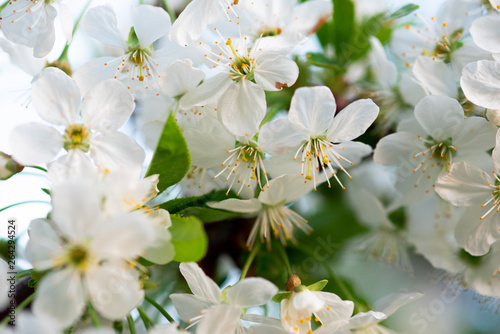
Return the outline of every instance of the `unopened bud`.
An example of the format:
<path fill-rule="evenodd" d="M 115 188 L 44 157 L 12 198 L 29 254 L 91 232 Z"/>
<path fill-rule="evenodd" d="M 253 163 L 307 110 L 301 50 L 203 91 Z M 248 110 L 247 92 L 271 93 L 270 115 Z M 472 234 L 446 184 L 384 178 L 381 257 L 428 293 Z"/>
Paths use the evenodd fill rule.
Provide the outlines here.
<path fill-rule="evenodd" d="M 291 275 L 286 285 L 286 291 L 294 291 L 295 288 L 301 285 L 301 281 L 298 275 Z"/>
<path fill-rule="evenodd" d="M 6 154 L 2 152 L 0 152 L 0 180 L 5 180 L 18 173 L 22 171 L 24 167 L 13 160 L 11 156 Z"/>

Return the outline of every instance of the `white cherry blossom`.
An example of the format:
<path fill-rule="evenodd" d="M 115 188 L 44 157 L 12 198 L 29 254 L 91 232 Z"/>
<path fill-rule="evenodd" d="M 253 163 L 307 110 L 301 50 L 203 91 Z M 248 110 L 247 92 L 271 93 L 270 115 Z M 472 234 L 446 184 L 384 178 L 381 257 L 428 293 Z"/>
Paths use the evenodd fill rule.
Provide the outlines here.
<path fill-rule="evenodd" d="M 74 80 L 57 68 L 45 68 L 33 83 L 32 94 L 33 105 L 39 116 L 51 125 L 39 123 L 28 123 L 16 127 L 11 134 L 10 141 L 14 157 L 19 163 L 27 165 L 51 162 L 63 148 L 67 151 L 65 158 L 70 166 L 74 164 L 67 160 L 86 159 L 85 153 L 89 152 L 95 164 L 102 169 L 116 169 L 140 167 L 145 157 L 144 151 L 132 138 L 117 130 L 125 124 L 135 108 L 133 97 L 121 83 L 113 80 L 103 82 L 95 86 L 81 102 L 80 92 Z"/>
<path fill-rule="evenodd" d="M 265 124 L 262 128 L 259 137 L 260 143 L 264 150 L 274 154 L 282 154 L 293 151 L 293 161 L 298 159 L 301 163 L 296 170 L 303 176 L 306 182 L 312 180 L 315 188 L 318 183 L 316 173 L 323 172 L 328 183 L 332 175 L 344 189 L 336 173 L 338 169 L 349 175 L 345 168 L 352 165 L 371 152 L 371 147 L 360 142 L 353 142 L 352 140 L 363 134 L 378 116 L 379 108 L 369 99 L 360 100 L 353 102 L 336 115 L 336 105 L 334 97 L 329 88 L 322 86 L 316 87 L 306 87 L 297 89 L 292 99 L 288 117 Z M 291 158 L 289 163 L 294 164 Z"/>
<path fill-rule="evenodd" d="M 226 333 L 230 334 L 237 333 L 245 333 L 241 320 L 257 321 L 263 318 L 256 315 L 245 315 L 244 309 L 266 304 L 278 292 L 278 288 L 272 283 L 262 278 L 254 277 L 244 279 L 232 286 L 227 287 L 222 293 L 216 283 L 204 273 L 196 263 L 181 263 L 180 270 L 187 282 L 193 294 L 174 294 L 170 296 L 182 320 L 189 322 L 191 326 L 197 325 L 196 334 Z"/>
<path fill-rule="evenodd" d="M 52 50 L 55 40 L 55 33 L 54 20 L 58 14 L 62 24 L 64 34 L 68 42 L 71 43 L 72 35 L 73 23 L 66 4 L 59 0 L 11 0 L 3 10 L 0 19 L 0 26 L 2 31 L 6 38 L 15 43 L 33 48 L 33 55 L 38 58 L 44 57 Z M 55 1 L 58 4 L 59 14 L 53 5 Z"/>
<path fill-rule="evenodd" d="M 266 113 L 266 100 L 264 91 L 278 91 L 285 87 L 293 86 L 298 76 L 298 65 L 286 56 L 292 47 L 275 46 L 272 42 L 259 39 L 249 49 L 249 41 L 243 36 L 235 40 L 221 36 L 212 47 L 200 42 L 205 51 L 205 57 L 219 73 L 205 80 L 201 85 L 185 94 L 180 101 L 180 106 L 183 110 L 193 106 L 200 106 L 215 103 L 220 119 L 230 132 L 237 136 L 249 136 L 257 132 L 260 124 Z"/>
<path fill-rule="evenodd" d="M 75 71 L 74 77 L 81 89 L 85 93 L 98 83 L 106 79 L 116 79 L 120 81 L 137 96 L 158 95 L 160 90 L 158 82 L 160 74 L 171 61 L 175 60 L 178 47 L 165 39 L 171 26 L 171 22 L 167 12 L 161 8 L 148 5 L 140 5 L 131 8 L 133 25 L 127 41 L 124 40 L 117 26 L 117 18 L 112 8 L 105 6 L 100 6 L 90 9 L 82 21 L 82 26 L 90 36 L 106 44 L 114 46 L 123 50 L 124 54 L 118 58 L 108 57 L 103 57 L 92 59 Z"/>
<path fill-rule="evenodd" d="M 266 242 L 268 248 L 270 248 L 271 236 L 278 237 L 285 246 L 289 240 L 295 243 L 294 228 L 302 229 L 306 234 L 312 231 L 305 219 L 286 206 L 289 203 L 294 201 L 308 193 L 312 188 L 308 185 L 304 184 L 303 177 L 296 175 L 284 175 L 273 179 L 269 183 L 269 189 L 259 194 L 258 198 L 254 198 L 246 200 L 233 199 L 229 199 L 216 203 L 209 203 L 210 207 L 236 212 L 251 214 L 258 214 L 257 219 L 253 227 L 247 240 L 247 247 L 252 248 L 258 234 L 262 243 Z"/>
<path fill-rule="evenodd" d="M 398 205 L 409 204 L 433 193 L 436 180 L 439 175 L 448 171 L 452 163 L 463 160 L 481 166 L 488 165 L 488 156 L 485 152 L 494 146 L 496 128 L 483 118 L 477 117 L 465 118 L 462 106 L 455 100 L 445 96 L 428 96 L 421 100 L 415 107 L 415 120 L 409 120 L 400 124 L 398 132 L 387 136 L 380 140 L 374 152 L 374 161 L 380 164 L 398 166 L 398 179 L 395 187 L 403 194 Z"/>
<path fill-rule="evenodd" d="M 139 284 L 137 272 L 128 265 L 144 252 L 154 238 L 153 229 L 149 227 L 147 219 L 142 215 L 122 214 L 107 218 L 102 212 L 100 198 L 91 185 L 80 182 L 56 186 L 51 191 L 53 209 L 50 220 L 38 219 L 33 221 L 30 227 L 30 238 L 26 250 L 26 257 L 38 271 L 50 270 L 39 283 L 37 296 L 32 307 L 36 315 L 45 316 L 61 327 L 69 326 L 82 315 L 86 302 L 90 301 L 95 309 L 104 317 L 111 320 L 122 318 L 143 299 L 144 293 Z"/>

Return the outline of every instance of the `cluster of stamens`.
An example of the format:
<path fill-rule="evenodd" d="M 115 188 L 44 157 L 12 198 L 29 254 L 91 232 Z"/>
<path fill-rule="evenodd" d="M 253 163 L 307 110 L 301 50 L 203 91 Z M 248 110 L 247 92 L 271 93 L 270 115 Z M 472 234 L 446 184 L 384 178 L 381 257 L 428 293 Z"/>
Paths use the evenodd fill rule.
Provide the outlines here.
<path fill-rule="evenodd" d="M 488 186 L 492 188 L 492 196 L 483 204 L 480 206 L 483 208 L 489 207 L 485 213 L 480 217 L 480 220 L 482 220 L 495 210 L 498 213 L 500 213 L 500 179 L 495 170 L 493 173 L 495 177 L 495 184 L 488 183 Z"/>
<path fill-rule="evenodd" d="M 228 195 L 235 183 L 240 184 L 240 187 L 236 195 L 238 196 L 244 187 L 246 186 L 250 188 L 252 181 L 256 181 L 257 185 L 264 191 L 264 187 L 261 182 L 264 178 L 267 185 L 268 179 L 263 160 L 265 155 L 261 152 L 261 148 L 248 144 L 242 144 L 231 150 L 227 150 L 228 157 L 221 165 L 225 168 L 212 178 L 214 179 L 226 173 L 226 182 L 230 183 L 227 194 Z"/>
<path fill-rule="evenodd" d="M 271 233 L 275 239 L 279 238 L 284 247 L 290 240 L 293 244 L 297 244 L 297 241 L 294 237 L 294 231 L 295 227 L 303 231 L 308 235 L 314 230 L 308 225 L 308 221 L 292 210 L 283 205 L 269 206 L 265 206 L 258 216 L 247 241 L 247 247 L 251 250 L 256 238 L 258 229 L 260 232 L 260 240 L 262 243 L 266 242 L 269 250 L 271 247 Z"/>
<path fill-rule="evenodd" d="M 413 155 L 413 159 L 421 158 L 422 160 L 413 171 L 414 175 L 421 170 L 421 174 L 413 187 L 417 188 L 420 181 L 426 175 L 429 180 L 432 176 L 427 173 L 428 168 L 433 168 L 437 166 L 448 171 L 452 163 L 452 159 L 456 153 L 456 147 L 453 146 L 450 138 L 444 141 L 435 141 L 432 137 L 424 138 L 418 134 L 418 137 L 424 144 L 427 148 L 426 150 Z"/>
<path fill-rule="evenodd" d="M 35 13 L 37 11 L 43 8 L 44 4 L 51 4 L 55 1 L 51 0 L 47 0 L 43 1 L 37 0 L 32 0 L 30 1 L 26 1 L 26 6 L 19 9 L 12 10 L 12 12 L 4 17 L 0 17 L 0 27 L 1 29 L 1 24 L 4 19 L 10 19 L 10 23 L 16 23 L 24 19 L 26 15 Z M 41 20 L 44 15 L 39 15 L 35 21 L 28 27 L 28 30 L 32 30 L 40 23 L 45 23 Z M 19 0 L 11 0 L 8 5 L 11 5 Z M 3 11 L 8 11 L 8 6 L 5 10 Z"/>
<path fill-rule="evenodd" d="M 316 191 L 316 183 L 315 172 L 320 171 L 324 172 L 329 186 L 331 189 L 331 185 L 328 176 L 330 172 L 342 188 L 342 189 L 346 189 L 338 177 L 334 165 L 351 178 L 352 177 L 345 169 L 341 163 L 341 161 L 346 161 L 349 165 L 353 165 L 353 163 L 336 151 L 336 146 L 322 138 L 316 138 L 308 141 L 301 146 L 297 151 L 294 157 L 295 161 L 300 153 L 302 166 L 300 175 L 305 176 L 305 182 L 312 180 L 314 184 L 314 188 Z M 344 146 L 341 150 L 345 150 Z"/>
<path fill-rule="evenodd" d="M 158 70 L 159 64 L 155 62 L 148 50 L 141 49 L 137 49 L 131 51 L 123 56 L 108 63 L 104 63 L 105 66 L 116 66 L 117 68 L 114 78 L 119 80 L 123 77 L 127 77 L 126 84 L 128 89 L 131 89 L 131 84 L 139 82 L 142 83 L 143 88 L 148 90 L 150 89 L 159 91 L 158 80 L 160 77 Z"/>
<path fill-rule="evenodd" d="M 462 36 L 463 29 L 458 29 L 454 31 L 449 30 L 447 22 L 443 22 L 437 26 L 441 27 L 438 29 L 434 27 L 426 20 L 418 14 L 414 15 L 421 20 L 426 28 L 421 29 L 419 28 L 412 28 L 409 24 L 405 26 L 407 30 L 416 29 L 416 33 L 423 36 L 424 39 L 429 46 L 429 48 L 425 48 L 421 50 L 417 50 L 417 46 L 413 45 L 412 47 L 412 51 L 403 53 L 402 56 L 406 57 L 407 56 L 415 57 L 420 55 L 429 56 L 434 60 L 439 59 L 446 63 L 450 63 L 452 53 L 462 45 L 460 42 Z M 405 66 L 410 67 L 411 65 L 408 61 Z M 436 21 L 435 16 L 430 19 Z"/>
<path fill-rule="evenodd" d="M 88 152 L 90 147 L 90 140 L 91 134 L 90 130 L 86 128 L 83 124 L 72 124 L 66 128 L 63 138 L 64 142 L 63 146 L 65 150 L 69 151 L 71 149 L 78 149 L 84 152 Z"/>

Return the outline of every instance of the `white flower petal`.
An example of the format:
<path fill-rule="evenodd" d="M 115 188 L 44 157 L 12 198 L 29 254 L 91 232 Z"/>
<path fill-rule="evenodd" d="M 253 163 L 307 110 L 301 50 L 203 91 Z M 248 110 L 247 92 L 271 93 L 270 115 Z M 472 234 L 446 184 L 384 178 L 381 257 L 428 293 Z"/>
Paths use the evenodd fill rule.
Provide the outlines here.
<path fill-rule="evenodd" d="M 497 132 L 497 127 L 481 117 L 469 117 L 463 121 L 463 125 L 453 139 L 453 144 L 460 154 L 468 154 L 487 151 L 495 146 L 495 139 Z"/>
<path fill-rule="evenodd" d="M 332 2 L 321 0 L 312 0 L 298 4 L 290 17 L 286 17 L 290 20 L 284 28 L 284 32 L 293 31 L 306 35 L 313 34 L 316 30 L 320 28 L 322 23 L 326 21 L 332 14 Z"/>
<path fill-rule="evenodd" d="M 113 170 L 117 170 L 125 168 L 134 168 L 141 167 L 145 157 L 145 153 L 141 146 L 136 143 L 135 140 L 123 133 L 116 131 L 113 132 L 101 134 L 92 139 L 90 153 L 95 163 L 99 168 Z"/>
<path fill-rule="evenodd" d="M 82 108 L 82 117 L 83 123 L 91 128 L 104 132 L 109 132 L 117 130 L 126 123 L 135 109 L 135 105 L 133 97 L 129 90 L 119 81 L 113 79 L 109 79 L 98 84 L 88 92 L 83 101 Z"/>
<path fill-rule="evenodd" d="M 447 64 L 439 60 L 434 60 L 427 56 L 419 56 L 416 61 L 413 67 L 413 73 L 416 78 L 420 80 L 427 91 L 432 95 L 444 95 L 455 98 L 458 98 L 458 88 L 451 67 Z"/>
<path fill-rule="evenodd" d="M 304 127 L 307 131 L 309 135 L 314 137 L 322 135 L 331 125 L 333 121 L 336 109 L 336 103 L 333 95 L 329 88 L 325 86 L 320 86 L 316 87 L 308 87 L 298 88 L 295 92 L 292 98 L 288 117 L 291 123 L 300 127 Z"/>
<path fill-rule="evenodd" d="M 57 12 L 55 8 L 51 6 L 45 6 L 46 15 L 44 25 L 40 31 L 39 35 L 37 37 L 36 42 L 33 49 L 33 56 L 40 58 L 47 56 L 51 51 L 54 45 L 55 40 L 55 36 L 54 21 L 57 15 Z"/>
<path fill-rule="evenodd" d="M 405 73 L 403 73 L 400 80 L 399 85 L 399 90 L 402 96 L 403 100 L 412 106 L 414 106 L 424 97 L 428 95 L 427 93 L 420 83 L 414 78 Z"/>
<path fill-rule="evenodd" d="M 481 48 L 492 53 L 500 53 L 500 36 L 495 32 L 500 30 L 500 18 L 496 15 L 486 15 L 475 20 L 472 24 L 470 29 L 470 33 L 475 43 Z"/>
<path fill-rule="evenodd" d="M 224 10 L 219 0 L 196 0 L 190 2 L 174 22 L 169 34 L 170 40 L 184 46 L 198 39 L 208 25 L 215 22 L 224 17 Z"/>
<path fill-rule="evenodd" d="M 181 273 L 186 280 L 191 290 L 194 295 L 199 297 L 204 298 L 214 304 L 219 304 L 221 300 L 221 295 L 220 290 L 217 284 L 209 277 L 205 274 L 198 264 L 192 262 L 190 263 L 180 263 L 180 269 Z"/>
<path fill-rule="evenodd" d="M 59 11 L 58 13 L 60 20 L 64 36 L 65 36 L 68 45 L 72 40 L 73 24 L 73 20 L 68 5 L 59 1 L 58 2 Z"/>
<path fill-rule="evenodd" d="M 322 291 L 316 293 L 318 293 L 325 302 L 325 308 L 318 312 L 318 316 L 324 324 L 335 323 L 339 327 L 349 320 L 353 313 L 354 307 L 354 303 L 351 301 L 345 301 L 340 298 L 336 294 Z"/>
<path fill-rule="evenodd" d="M 62 125 L 66 126 L 74 123 L 80 108 L 81 97 L 79 89 L 74 80 L 62 71 L 53 67 L 48 67 L 41 72 L 35 79 L 32 88 L 31 95 L 34 108 L 41 117 L 48 122 L 57 125 Z"/>
<path fill-rule="evenodd" d="M 164 9 L 159 7 L 148 5 L 140 5 L 138 6 L 132 7 L 132 19 L 134 28 L 140 43 L 141 49 L 145 49 L 150 46 L 154 42 L 169 32 L 171 25 L 170 17 Z"/>
<path fill-rule="evenodd" d="M 266 113 L 266 101 L 265 94 L 262 88 L 258 85 L 243 79 L 238 83 L 231 85 L 220 98 L 217 105 L 220 116 L 222 122 L 233 135 L 240 136 L 248 136 L 250 139 L 255 133 L 259 131 L 259 126 Z"/>
<path fill-rule="evenodd" d="M 454 137 L 458 128 L 463 125 L 464 117 L 464 112 L 462 107 L 458 101 L 446 96 L 427 96 L 418 103 L 415 108 L 415 117 L 426 132 L 436 140 L 446 140 L 450 137 Z"/>
<path fill-rule="evenodd" d="M 127 50 L 127 46 L 124 41 L 122 36 L 118 28 L 116 15 L 110 6 L 98 6 L 88 10 L 82 21 L 82 26 L 88 35 L 106 44 L 115 46 L 124 50 Z"/>
<path fill-rule="evenodd" d="M 125 263 L 109 263 L 93 267 L 86 272 L 85 277 L 87 289 L 93 306 L 99 314 L 110 320 L 120 319 L 124 317 L 144 299 L 144 292 L 141 288 L 137 271 L 128 267 Z"/>
<path fill-rule="evenodd" d="M 436 183 L 436 192 L 445 200 L 456 206 L 462 206 L 483 205 L 491 196 L 491 187 L 487 184 L 494 184 L 494 179 L 485 172 L 478 168 L 462 161 L 463 162 L 454 163 L 451 168 L 449 173 L 444 174 L 439 177 Z"/>
<path fill-rule="evenodd" d="M 86 95 L 95 86 L 102 81 L 113 78 L 119 74 L 117 68 L 121 66 L 121 62 L 122 58 L 104 57 L 92 59 L 81 66 L 77 68 L 73 75 L 73 77 L 77 83 L 83 95 Z"/>
<path fill-rule="evenodd" d="M 384 313 L 372 311 L 362 312 L 358 313 L 351 318 L 346 326 L 342 327 L 342 331 L 346 330 L 347 331 L 351 329 L 362 329 L 371 325 L 376 324 L 387 318 L 388 317 Z"/>
<path fill-rule="evenodd" d="M 257 278 L 247 278 L 226 289 L 226 296 L 230 304 L 245 308 L 254 307 L 263 305 L 270 301 L 278 292 L 278 287 L 266 279 L 255 277 Z"/>
<path fill-rule="evenodd" d="M 486 254 L 490 249 L 490 245 L 500 239 L 499 222 L 500 215 L 494 211 L 488 215 L 483 219 L 479 219 L 487 212 L 486 208 L 482 208 L 478 205 L 468 209 L 461 218 L 455 230 L 455 237 L 459 245 L 472 255 L 475 256 L 480 256 Z"/>
<path fill-rule="evenodd" d="M 39 123 L 28 123 L 17 126 L 12 132 L 9 139 L 13 157 L 17 162 L 23 165 L 35 165 L 49 162 L 54 158 L 61 149 L 63 145 L 63 139 L 61 134 L 51 126 Z"/>
<path fill-rule="evenodd" d="M 235 333 L 237 327 L 240 323 L 240 319 L 241 309 L 237 307 L 223 304 L 222 304 L 208 310 L 204 315 L 197 328 L 196 333 L 199 334 L 227 333 Z"/>
<path fill-rule="evenodd" d="M 0 38 L 0 47 L 4 52 L 8 53 L 10 58 L 12 62 L 25 72 L 32 76 L 39 74 L 41 70 L 45 67 L 47 61 L 45 59 L 41 58 L 34 57 L 33 54 L 32 49 L 23 45 L 13 44 L 6 40 L 7 39 Z"/>
<path fill-rule="evenodd" d="M 299 70 L 297 64 L 293 61 L 283 56 L 265 60 L 257 66 L 255 67 L 254 72 L 255 81 L 266 91 L 278 91 L 285 87 L 290 87 L 297 81 Z"/>
<path fill-rule="evenodd" d="M 43 271 L 55 266 L 55 259 L 62 254 L 61 241 L 56 232 L 50 225 L 49 221 L 42 219 L 37 219 L 32 221 L 30 225 L 29 234 L 30 238 L 25 250 L 26 259 L 31 263 L 36 270 Z"/>
<path fill-rule="evenodd" d="M 180 100 L 180 107 L 183 109 L 187 109 L 193 106 L 207 105 L 213 102 L 216 102 L 218 98 L 222 95 L 233 82 L 230 78 L 230 75 L 227 73 L 221 73 L 204 81 L 201 85 L 186 93 Z"/>
<path fill-rule="evenodd" d="M 313 189 L 312 183 L 304 183 L 304 177 L 300 175 L 294 175 L 286 174 L 272 179 L 269 183 L 269 188 L 259 194 L 259 200 L 263 203 L 269 205 L 275 205 L 283 202 L 288 203 L 292 202 L 303 196 Z"/>
<path fill-rule="evenodd" d="M 328 140 L 335 143 L 338 142 L 349 141 L 358 137 L 364 133 L 377 117 L 379 112 L 379 107 L 370 99 L 364 99 L 362 100 L 358 100 L 350 104 L 336 115 L 331 125 L 328 130 L 327 135 Z"/>
<path fill-rule="evenodd" d="M 262 206 L 259 200 L 255 199 L 242 200 L 236 199 L 228 199 L 220 202 L 209 202 L 208 205 L 213 208 L 242 213 L 254 213 L 259 212 Z"/>
<path fill-rule="evenodd" d="M 184 60 L 177 60 L 168 66 L 162 74 L 159 82 L 162 92 L 169 97 L 178 97 L 195 88 L 205 77 L 205 75 L 203 71 L 193 67 L 193 63 L 189 58 Z"/>
<path fill-rule="evenodd" d="M 418 299 L 422 298 L 424 294 L 420 292 L 417 291 L 413 292 L 406 292 L 394 293 L 387 296 L 376 302 L 373 307 L 376 310 L 378 310 L 388 316 L 392 315 L 396 311 L 403 306 Z"/>
<path fill-rule="evenodd" d="M 94 226 L 88 230 L 88 234 L 92 237 L 90 248 L 102 258 L 107 258 L 128 259 L 132 260 L 141 255 L 145 250 L 154 240 L 154 232 L 146 216 L 139 214 L 128 214 L 124 213 L 116 216 L 99 224 L 101 226 Z"/>
<path fill-rule="evenodd" d="M 213 304 L 204 298 L 189 294 L 174 293 L 170 295 L 170 299 L 171 299 L 179 315 L 182 320 L 187 322 L 191 319 L 200 315 L 200 311 L 205 310 L 211 308 Z"/>
<path fill-rule="evenodd" d="M 260 130 L 258 141 L 260 146 L 264 152 L 272 154 L 282 154 L 294 148 L 298 148 L 300 144 L 301 144 L 309 139 L 308 133 L 308 129 L 303 127 L 299 127 L 292 123 L 289 118 L 283 118 L 264 124 Z"/>
<path fill-rule="evenodd" d="M 374 152 L 373 160 L 377 163 L 383 165 L 401 165 L 403 164 L 407 167 L 412 170 L 415 168 L 415 164 L 412 160 L 412 154 L 425 151 L 427 149 L 417 135 L 407 132 L 398 132 L 384 137 L 378 142 Z"/>
<path fill-rule="evenodd" d="M 71 269 L 66 269 L 48 273 L 40 282 L 37 287 L 37 296 L 33 304 L 33 311 L 35 315 L 49 319 L 60 328 L 69 326 L 80 317 L 85 307 L 85 298 L 83 286 L 78 272 Z"/>
<path fill-rule="evenodd" d="M 93 189 L 93 185 L 82 180 L 72 183 L 61 183 L 51 188 L 51 193 L 53 208 L 51 219 L 57 226 L 58 230 L 67 238 L 72 241 L 78 241 L 85 240 L 90 230 L 99 227 L 101 211 L 101 199 L 96 189 Z"/>
<path fill-rule="evenodd" d="M 379 40 L 375 36 L 370 36 L 369 40 L 371 45 L 370 58 L 370 62 L 371 68 L 374 73 L 376 81 L 381 84 L 384 88 L 391 89 L 397 82 L 397 77 L 398 75 L 396 65 L 392 62 L 387 59 L 387 54 L 383 46 Z"/>
<path fill-rule="evenodd" d="M 493 61 L 485 60 L 482 60 L 468 64 L 464 67 L 460 83 L 465 95 L 467 99 L 476 104 L 483 107 L 493 109 L 500 109 L 500 63 Z"/>

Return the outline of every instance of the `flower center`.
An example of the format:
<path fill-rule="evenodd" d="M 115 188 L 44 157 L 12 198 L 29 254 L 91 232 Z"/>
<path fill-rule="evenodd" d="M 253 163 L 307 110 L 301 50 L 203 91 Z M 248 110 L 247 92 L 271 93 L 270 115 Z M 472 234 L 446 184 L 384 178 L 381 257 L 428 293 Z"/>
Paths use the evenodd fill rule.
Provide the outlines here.
<path fill-rule="evenodd" d="M 74 267 L 79 271 L 83 272 L 89 267 L 91 257 L 89 252 L 87 248 L 82 245 L 77 244 L 73 245 L 70 245 L 68 248 L 63 261 L 66 264 L 68 264 Z"/>
<path fill-rule="evenodd" d="M 263 192 L 264 191 L 261 180 L 264 176 L 267 185 L 268 180 L 263 161 L 265 156 L 261 151 L 261 148 L 254 143 L 244 144 L 237 142 L 236 147 L 231 150 L 227 150 L 229 156 L 221 165 L 225 168 L 212 178 L 214 179 L 227 172 L 226 182 L 230 183 L 228 191 L 225 195 L 228 195 L 231 189 L 236 183 L 240 184 L 240 187 L 236 195 L 238 196 L 245 185 L 251 188 L 251 182 L 255 180 Z"/>
<path fill-rule="evenodd" d="M 314 184 L 314 188 L 316 191 L 316 171 L 320 171 L 324 172 L 330 189 L 331 188 L 328 173 L 330 173 L 344 190 L 345 188 L 336 174 L 336 168 L 345 173 L 351 178 L 353 177 L 346 171 L 341 162 L 345 160 L 348 164 L 353 165 L 353 163 L 338 152 L 340 146 L 331 143 L 322 137 L 318 137 L 305 142 L 297 151 L 294 157 L 294 161 L 301 152 L 301 161 L 302 165 L 301 174 L 303 177 L 305 174 L 305 182 L 312 180 Z M 340 149 L 345 150 L 345 146 Z"/>
<path fill-rule="evenodd" d="M 287 241 L 291 240 L 293 244 L 297 244 L 297 241 L 294 236 L 294 229 L 297 228 L 303 231 L 308 235 L 314 230 L 308 225 L 308 221 L 292 210 L 288 208 L 283 204 L 273 205 L 274 206 L 263 205 L 263 209 L 259 214 L 250 233 L 247 243 L 247 246 L 251 251 L 259 230 L 260 234 L 260 240 L 262 243 L 266 242 L 269 250 L 271 247 L 271 235 L 273 235 L 275 239 L 280 239 L 281 243 L 285 246 L 287 245 Z"/>
<path fill-rule="evenodd" d="M 282 29 L 278 27 L 277 28 L 273 28 L 265 27 L 267 28 L 262 31 L 264 31 L 262 35 L 262 37 L 269 37 L 276 36 L 282 33 Z"/>
<path fill-rule="evenodd" d="M 233 48 L 231 39 L 228 37 L 226 44 L 230 49 L 234 57 L 233 62 L 229 64 L 232 74 L 231 79 L 238 82 L 244 78 L 247 80 L 254 80 L 253 68 L 254 70 L 254 60 L 248 54 L 248 57 L 240 56 L 238 53 L 239 50 Z"/>
<path fill-rule="evenodd" d="M 64 142 L 63 146 L 65 150 L 69 151 L 71 149 L 79 149 L 86 153 L 89 151 L 90 145 L 90 138 L 91 134 L 90 130 L 86 128 L 83 124 L 72 124 L 65 129 L 64 137 Z"/>

